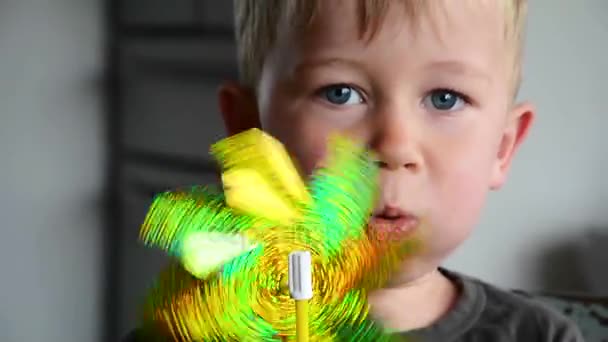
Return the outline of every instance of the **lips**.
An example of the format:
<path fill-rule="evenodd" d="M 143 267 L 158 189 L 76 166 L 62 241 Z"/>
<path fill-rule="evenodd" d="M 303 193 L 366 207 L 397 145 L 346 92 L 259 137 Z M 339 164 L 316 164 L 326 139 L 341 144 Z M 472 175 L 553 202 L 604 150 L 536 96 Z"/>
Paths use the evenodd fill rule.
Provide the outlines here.
<path fill-rule="evenodd" d="M 411 234 L 419 224 L 419 220 L 418 217 L 399 208 L 387 206 L 373 214 L 368 225 L 370 237 L 374 239 L 382 241 L 389 240 L 402 240 Z"/>

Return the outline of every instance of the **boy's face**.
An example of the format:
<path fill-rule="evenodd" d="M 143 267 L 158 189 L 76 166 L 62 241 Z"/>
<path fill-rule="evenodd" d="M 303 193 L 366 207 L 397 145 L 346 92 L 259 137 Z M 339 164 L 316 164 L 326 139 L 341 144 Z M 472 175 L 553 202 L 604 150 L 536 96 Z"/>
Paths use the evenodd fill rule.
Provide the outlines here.
<path fill-rule="evenodd" d="M 230 134 L 258 122 L 262 128 L 283 142 L 307 175 L 324 160 L 328 135 L 335 132 L 345 133 L 369 145 L 379 155 L 381 168 L 381 192 L 372 223 L 407 232 L 422 239 L 424 248 L 407 266 L 406 276 L 414 278 L 438 265 L 442 259 L 466 238 L 475 224 L 489 188 L 498 188 L 503 182 L 514 151 L 527 132 L 533 113 L 528 106 L 511 107 L 511 79 L 513 67 L 509 59 L 512 49 L 504 40 L 503 11 L 496 1 L 454 6 L 447 3 L 429 16 L 421 16 L 415 26 L 407 24 L 409 19 L 395 1 L 372 40 L 361 39 L 355 1 L 323 1 L 325 7 L 306 34 L 281 37 L 264 65 L 256 101 L 247 101 L 247 90 L 228 84 L 220 93 L 220 103 Z M 424 219 L 425 226 L 417 225 Z"/>

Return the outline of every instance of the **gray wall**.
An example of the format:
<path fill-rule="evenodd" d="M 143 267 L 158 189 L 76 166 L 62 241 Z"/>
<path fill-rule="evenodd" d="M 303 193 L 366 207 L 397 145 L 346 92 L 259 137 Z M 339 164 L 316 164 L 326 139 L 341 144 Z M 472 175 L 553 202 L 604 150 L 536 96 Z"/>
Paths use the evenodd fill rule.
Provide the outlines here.
<path fill-rule="evenodd" d="M 96 341 L 100 327 L 100 291 L 103 287 L 100 256 L 102 237 L 99 208 L 104 167 L 100 99 L 95 83 L 101 75 L 100 5 L 94 0 L 57 0 L 53 1 L 11 0 L 0 2 L 0 289 L 0 342 L 65 342 Z"/>

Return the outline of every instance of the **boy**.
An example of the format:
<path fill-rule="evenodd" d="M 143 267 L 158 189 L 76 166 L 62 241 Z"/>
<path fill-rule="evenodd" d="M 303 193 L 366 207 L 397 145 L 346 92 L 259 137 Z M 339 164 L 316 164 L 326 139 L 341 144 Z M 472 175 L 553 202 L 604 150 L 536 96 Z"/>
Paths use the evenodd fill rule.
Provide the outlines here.
<path fill-rule="evenodd" d="M 219 103 L 229 135 L 254 127 L 260 127 L 283 142 L 306 176 L 323 161 L 327 135 L 338 130 L 364 142 L 377 152 L 381 169 L 381 196 L 370 224 L 408 232 L 423 239 L 426 248 L 407 262 L 388 288 L 372 293 L 370 300 L 373 316 L 386 327 L 429 341 L 578 341 L 583 339 L 574 325 L 559 315 L 526 299 L 473 279 L 438 268 L 443 259 L 466 239 L 477 220 L 488 189 L 499 189 L 504 182 L 514 154 L 526 136 L 534 117 L 534 111 L 530 104 L 514 104 L 520 80 L 521 56 L 527 0 L 330 0 L 235 0 L 236 28 L 241 82 L 222 85 L 219 94 Z M 421 217 L 431 221 L 431 229 L 417 229 Z"/>
<path fill-rule="evenodd" d="M 222 85 L 219 94 L 219 103 L 229 135 L 259 126 L 283 142 L 306 176 L 323 161 L 326 139 L 331 132 L 342 132 L 365 143 L 377 152 L 381 169 L 381 195 L 370 224 L 371 228 L 385 226 L 423 239 L 425 248 L 406 262 L 388 287 L 371 294 L 370 301 L 372 316 L 386 327 L 423 341 L 583 341 L 576 327 L 558 314 L 530 301 L 471 278 L 438 268 L 443 259 L 467 238 L 478 217 L 488 189 L 498 189 L 504 182 L 514 154 L 526 136 L 535 115 L 530 104 L 513 104 L 519 85 L 526 0 L 235 0 L 236 26 L 241 82 Z M 417 225 L 423 217 L 432 227 L 423 229 Z"/>

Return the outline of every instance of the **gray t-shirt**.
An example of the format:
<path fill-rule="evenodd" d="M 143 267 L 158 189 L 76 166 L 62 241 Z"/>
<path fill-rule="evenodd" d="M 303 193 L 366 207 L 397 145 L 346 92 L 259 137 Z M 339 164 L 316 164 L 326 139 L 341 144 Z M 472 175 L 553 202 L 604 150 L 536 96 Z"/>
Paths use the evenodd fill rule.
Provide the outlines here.
<path fill-rule="evenodd" d="M 412 340 L 422 342 L 551 342 L 576 342 L 584 340 L 576 325 L 558 312 L 537 301 L 522 294 L 506 291 L 471 277 L 441 269 L 443 273 L 460 287 L 461 294 L 454 308 L 443 318 L 429 327 L 402 334 L 406 336 L 410 336 Z"/>
<path fill-rule="evenodd" d="M 460 287 L 460 296 L 454 308 L 443 318 L 429 327 L 397 335 L 397 340 L 403 338 L 407 341 L 416 342 L 578 342 L 584 340 L 575 324 L 554 310 L 526 296 L 503 290 L 471 277 L 441 269 L 444 274 Z M 144 336 L 141 331 L 134 331 L 124 342 L 147 341 L 168 341 L 157 336 Z"/>

